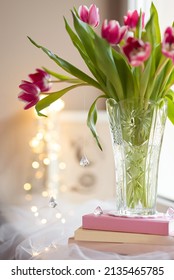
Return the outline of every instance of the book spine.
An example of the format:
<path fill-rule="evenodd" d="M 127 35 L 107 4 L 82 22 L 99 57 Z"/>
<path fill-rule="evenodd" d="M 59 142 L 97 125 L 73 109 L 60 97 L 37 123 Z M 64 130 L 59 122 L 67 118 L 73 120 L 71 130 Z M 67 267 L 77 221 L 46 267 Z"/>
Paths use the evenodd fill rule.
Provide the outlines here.
<path fill-rule="evenodd" d="M 169 247 L 171 251 L 173 249 L 168 246 L 163 245 L 143 244 L 139 244 L 131 243 L 133 244 L 119 243 L 114 243 L 102 242 L 84 241 L 80 241 L 76 240 L 73 238 L 69 238 L 68 243 L 69 244 L 75 244 L 81 247 L 85 247 L 86 248 L 104 252 L 113 252 L 119 254 L 127 255 L 144 254 L 142 253 L 157 252 L 161 251 L 165 252 L 169 252 Z"/>
<path fill-rule="evenodd" d="M 100 231 L 94 230 L 86 230 L 81 228 L 77 230 L 76 230 L 74 234 L 74 239 L 80 241 L 86 241 L 101 242 L 105 242 L 112 243 L 110 242 L 119 243 L 127 243 L 131 244 L 133 243 L 140 244 L 144 244 L 165 245 L 173 245 L 174 247 L 174 237 L 168 236 L 153 235 L 141 234 L 130 233 L 120 232 Z"/>
<path fill-rule="evenodd" d="M 112 217 L 104 216 L 97 217 L 92 215 L 84 215 L 82 218 L 82 228 L 87 229 L 100 230 L 111 231 L 124 232 L 137 233 L 148 234 L 161 235 L 168 236 L 169 234 L 169 221 L 163 221 L 143 220 L 138 220 L 138 221 L 131 218 L 124 218 L 120 219 L 116 217 Z"/>

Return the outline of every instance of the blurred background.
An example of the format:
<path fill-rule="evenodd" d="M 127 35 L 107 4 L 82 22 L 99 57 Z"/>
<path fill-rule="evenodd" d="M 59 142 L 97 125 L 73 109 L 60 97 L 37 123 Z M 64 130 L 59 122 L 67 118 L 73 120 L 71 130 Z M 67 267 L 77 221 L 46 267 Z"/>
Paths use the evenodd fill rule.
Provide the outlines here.
<path fill-rule="evenodd" d="M 35 153 L 31 144 L 31 140 L 36 136 L 40 128 L 44 126 L 45 132 L 48 130 L 48 124 L 43 124 L 41 120 L 38 120 L 34 114 L 33 110 L 23 111 L 23 104 L 17 100 L 17 96 L 20 91 L 18 87 L 22 80 L 27 80 L 29 73 L 35 72 L 35 69 L 44 66 L 51 70 L 63 73 L 44 53 L 35 47 L 28 41 L 27 36 L 29 36 L 38 43 L 46 47 L 56 54 L 80 68 L 89 73 L 75 48 L 73 46 L 65 30 L 63 16 L 71 23 L 72 21 L 70 10 L 74 7 L 78 8 L 82 4 L 89 6 L 90 4 L 94 3 L 100 8 L 101 22 L 106 18 L 111 19 L 116 19 L 122 23 L 123 17 L 129 9 L 141 8 L 148 11 L 151 1 L 149 0 L 88 0 L 84 1 L 78 0 L 17 0 L 13 1 L 9 0 L 0 0 L 0 20 L 1 32 L 0 59 L 1 63 L 0 72 L 1 85 L 0 96 L 0 167 L 1 193 L 6 201 L 13 199 L 17 200 L 20 198 L 15 195 L 17 190 L 22 187 L 27 182 L 28 178 L 33 176 L 33 171 L 32 164 Z M 59 129 L 59 134 L 54 141 L 56 142 L 61 141 L 63 158 L 61 162 L 65 163 L 62 170 L 64 178 L 68 178 L 68 181 L 61 183 L 64 187 L 63 190 L 69 190 L 72 192 L 81 194 L 80 199 L 87 196 L 90 197 L 95 196 L 99 198 L 103 198 L 112 195 L 114 187 L 114 170 L 110 139 L 107 124 L 107 120 L 104 112 L 105 106 L 105 102 L 101 100 L 98 104 L 99 114 L 99 123 L 98 128 L 101 135 L 101 140 L 104 146 L 104 151 L 102 154 L 96 146 L 85 124 L 86 115 L 84 109 L 88 109 L 95 98 L 98 94 L 97 89 L 87 87 L 74 90 L 66 95 L 63 99 L 65 108 L 55 116 L 52 116 L 55 130 Z M 161 195 L 174 200 L 174 194 L 172 170 L 174 154 L 174 134 L 173 127 L 168 124 L 164 147 L 162 154 L 159 191 Z M 166 26 L 171 25 L 174 19 L 173 12 L 174 4 L 172 0 L 158 1 L 154 1 L 159 13 L 162 32 Z M 78 151 L 83 148 L 81 143 L 85 140 L 88 155 L 93 164 L 89 168 L 82 171 L 77 164 L 77 159 L 79 162 Z M 94 189 L 86 187 L 94 183 Z M 100 35 L 101 27 L 101 23 L 97 31 Z M 86 97 L 84 108 L 84 93 Z M 48 174 L 48 164 L 45 167 Z M 74 171 L 70 174 L 70 170 Z"/>

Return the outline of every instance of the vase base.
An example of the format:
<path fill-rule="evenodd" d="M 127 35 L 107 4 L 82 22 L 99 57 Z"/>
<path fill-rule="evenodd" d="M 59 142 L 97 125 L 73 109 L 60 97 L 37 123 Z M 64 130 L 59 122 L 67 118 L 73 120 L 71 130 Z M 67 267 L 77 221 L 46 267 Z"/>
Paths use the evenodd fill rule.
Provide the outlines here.
<path fill-rule="evenodd" d="M 142 213 L 134 213 L 127 211 L 110 211 L 106 214 L 113 216 L 125 217 L 140 218 L 155 218 L 164 217 L 164 213 L 157 212 L 157 210 L 154 214 L 144 213 L 146 212 Z"/>

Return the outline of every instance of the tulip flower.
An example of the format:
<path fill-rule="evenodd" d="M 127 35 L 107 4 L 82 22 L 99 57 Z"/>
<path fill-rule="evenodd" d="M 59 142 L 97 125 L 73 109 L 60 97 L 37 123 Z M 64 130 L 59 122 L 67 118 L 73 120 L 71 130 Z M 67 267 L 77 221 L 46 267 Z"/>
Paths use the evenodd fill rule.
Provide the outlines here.
<path fill-rule="evenodd" d="M 36 73 L 32 74 L 29 74 L 29 76 L 32 82 L 37 86 L 38 86 L 41 92 L 49 91 L 51 87 L 50 79 L 51 79 L 50 75 L 48 73 L 41 69 L 36 69 Z"/>
<path fill-rule="evenodd" d="M 111 20 L 110 19 L 109 24 L 107 20 L 104 20 L 102 27 L 102 37 L 106 39 L 111 45 L 119 44 L 120 42 L 123 38 L 127 30 L 127 27 L 125 26 L 120 27 L 119 22 L 115 20 Z"/>
<path fill-rule="evenodd" d="M 25 110 L 30 108 L 35 105 L 36 105 L 39 100 L 39 98 L 40 90 L 38 86 L 30 82 L 26 81 L 22 81 L 22 84 L 18 87 L 23 90 L 21 91 L 23 92 L 19 93 L 18 98 L 22 101 L 26 103 L 26 104 L 24 108 Z"/>
<path fill-rule="evenodd" d="M 126 42 L 126 44 L 122 47 L 124 53 L 128 59 L 130 64 L 134 67 L 137 66 L 141 65 L 145 60 L 147 60 L 150 55 L 151 49 L 150 43 L 146 42 L 143 42 L 142 40 L 130 37 L 129 37 Z"/>
<path fill-rule="evenodd" d="M 169 27 L 165 30 L 164 37 L 162 44 L 162 53 L 167 57 L 172 59 L 172 60 L 174 64 L 174 28 L 170 27 Z"/>
<path fill-rule="evenodd" d="M 125 16 L 124 17 L 124 25 L 128 26 L 129 30 L 134 30 L 137 26 L 139 19 L 140 16 L 139 15 L 137 11 L 137 10 L 133 11 L 128 11 L 127 15 Z M 142 28 L 144 29 L 145 24 L 144 23 L 145 14 L 143 11 L 142 16 Z"/>
<path fill-rule="evenodd" d="M 90 25 L 94 27 L 97 27 L 99 24 L 100 19 L 99 14 L 99 9 L 95 6 L 97 5 L 92 4 L 89 8 L 89 10 L 87 6 L 83 5 L 82 4 L 79 8 L 79 16 L 82 21 L 89 24 Z"/>

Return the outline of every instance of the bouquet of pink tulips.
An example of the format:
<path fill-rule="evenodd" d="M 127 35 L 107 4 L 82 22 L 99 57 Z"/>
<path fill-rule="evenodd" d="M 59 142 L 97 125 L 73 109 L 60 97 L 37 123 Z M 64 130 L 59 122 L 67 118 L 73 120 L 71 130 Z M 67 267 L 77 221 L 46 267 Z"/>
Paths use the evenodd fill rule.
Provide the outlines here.
<path fill-rule="evenodd" d="M 98 96 L 91 106 L 88 114 L 87 123 L 91 130 L 100 148 L 101 148 L 95 126 L 97 121 L 97 112 L 96 103 L 99 98 L 114 98 L 117 102 L 124 99 L 135 98 L 139 100 L 139 104 L 146 104 L 150 100 L 157 101 L 161 99 L 168 99 L 168 117 L 174 124 L 174 93 L 171 88 L 174 83 L 174 26 L 167 27 L 165 31 L 162 40 L 158 19 L 158 14 L 153 3 L 151 3 L 150 17 L 145 25 L 145 13 L 136 11 L 129 11 L 124 18 L 124 26 L 120 26 L 119 22 L 115 20 L 104 21 L 101 28 L 101 36 L 98 36 L 94 30 L 100 24 L 99 9 L 93 4 L 88 9 L 85 5 L 80 6 L 79 10 L 74 9 L 72 12 L 74 27 L 74 31 L 69 25 L 65 18 L 65 26 L 72 42 L 91 72 L 90 76 L 46 48 L 29 39 L 33 44 L 44 52 L 60 67 L 66 71 L 69 75 L 65 76 L 47 69 L 37 69 L 37 72 L 29 75 L 30 81 L 22 81 L 21 85 L 19 86 L 22 90 L 18 97 L 26 103 L 25 109 L 35 106 L 38 115 L 43 115 L 42 110 L 71 90 L 77 87 L 84 86 L 93 86 L 100 90 L 102 94 Z M 64 89 L 54 92 L 50 92 L 51 86 L 51 77 L 56 78 L 58 82 L 62 81 L 71 84 Z M 47 95 L 43 99 L 39 99 L 41 94 Z"/>

